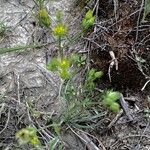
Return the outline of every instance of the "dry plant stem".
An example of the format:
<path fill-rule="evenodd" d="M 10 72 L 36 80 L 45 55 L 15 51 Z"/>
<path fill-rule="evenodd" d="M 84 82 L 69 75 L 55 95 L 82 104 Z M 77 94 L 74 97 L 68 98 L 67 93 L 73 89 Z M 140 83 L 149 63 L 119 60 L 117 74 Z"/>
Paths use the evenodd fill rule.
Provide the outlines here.
<path fill-rule="evenodd" d="M 84 141 L 89 150 L 100 150 L 92 141 L 87 135 L 82 132 L 77 131 L 79 132 L 77 133 L 81 136 L 79 137 L 83 137 L 81 138 L 84 139 L 83 143 Z"/>
<path fill-rule="evenodd" d="M 78 137 L 85 143 L 89 150 L 100 150 L 91 140 L 86 134 L 78 130 L 77 132 L 75 131 L 69 126 L 69 127 L 74 134 L 78 136 L 76 137 Z"/>
<path fill-rule="evenodd" d="M 111 82 L 111 73 L 110 75 L 111 71 L 111 70 L 115 64 L 116 68 L 114 69 L 118 70 L 118 62 L 113 51 L 109 51 L 109 53 L 112 59 L 110 65 L 109 64 L 108 74 L 110 82 Z"/>
<path fill-rule="evenodd" d="M 45 131 L 47 129 L 42 128 L 40 124 L 36 121 L 37 126 L 38 124 L 39 130 L 37 131 L 42 131 L 45 136 L 43 136 L 48 138 L 47 142 L 48 141 L 51 140 L 53 137 Z"/>
<path fill-rule="evenodd" d="M 86 66 L 88 69 L 89 71 L 90 67 L 90 43 L 88 42 L 87 41 L 85 49 L 87 46 L 88 51 L 87 58 L 87 66 Z M 88 44 L 89 44 L 89 45 L 88 46 Z"/>
<path fill-rule="evenodd" d="M 150 80 L 148 80 L 144 85 L 141 90 L 141 91 L 145 91 L 144 90 L 148 84 L 149 82 L 150 84 Z"/>
<path fill-rule="evenodd" d="M 33 123 L 33 120 L 31 118 L 29 108 L 30 108 L 27 102 L 26 103 L 27 112 L 28 118 L 30 123 Z"/>
<path fill-rule="evenodd" d="M 97 138 L 89 133 L 81 130 L 77 128 L 74 127 L 75 129 L 80 131 L 81 132 L 86 133 L 84 134 L 88 135 L 94 139 L 95 139 L 99 142 L 99 146 L 103 149 L 101 150 L 106 150 L 106 149 L 103 144 L 100 140 L 101 139 Z"/>
<path fill-rule="evenodd" d="M 114 125 L 119 119 L 123 113 L 123 110 L 120 110 L 120 111 L 110 123 L 111 124 L 109 124 L 107 129 L 111 129 Z"/>
<path fill-rule="evenodd" d="M 63 59 L 63 49 L 61 45 L 61 37 L 58 37 L 58 48 L 59 54 L 58 55 L 61 59 L 62 61 Z"/>
<path fill-rule="evenodd" d="M 32 124 L 32 126 L 36 128 L 35 124 L 37 124 L 37 122 L 34 122 L 31 118 L 33 117 L 31 117 L 28 103 L 26 101 L 27 113 L 30 124 Z M 49 139 L 45 138 L 47 137 L 47 133 L 46 135 L 45 132 L 44 133 L 42 129 L 42 134 L 39 130 L 38 132 L 42 137 L 45 141 L 44 142 L 47 147 L 49 146 L 47 144 Z M 39 125 L 38 126 L 40 129 Z M 43 134 L 44 134 L 44 135 L 43 136 Z"/>
<path fill-rule="evenodd" d="M 142 134 L 139 140 L 135 150 L 141 150 L 139 149 L 140 147 L 140 142 L 141 142 L 143 137 L 142 136 L 143 135 L 144 135 L 150 124 L 150 122 L 148 122 L 147 125 Z"/>
<path fill-rule="evenodd" d="M 96 42 L 95 43 L 94 39 L 86 38 L 86 37 L 82 39 L 84 39 L 89 41 L 97 45 L 99 49 L 100 48 L 103 49 L 103 47 Z"/>
<path fill-rule="evenodd" d="M 57 84 L 55 84 L 57 83 L 53 81 L 55 81 L 52 75 L 48 70 L 43 67 L 39 65 L 35 64 L 37 68 L 45 77 L 48 82 L 50 82 L 50 84 L 51 84 L 57 88 L 57 91 L 59 89 L 59 85 Z"/>
<path fill-rule="evenodd" d="M 4 133 L 4 131 L 7 127 L 10 119 L 10 109 L 9 107 L 8 114 L 5 126 L 4 127 L 0 132 L 1 135 L 3 131 Z"/>
<path fill-rule="evenodd" d="M 19 79 L 20 81 L 20 77 L 21 76 L 17 75 L 17 93 L 18 103 L 20 106 L 20 84 Z"/>
<path fill-rule="evenodd" d="M 61 83 L 59 89 L 58 97 L 60 102 L 61 102 L 61 93 L 64 82 L 64 80 L 61 80 Z"/>
<path fill-rule="evenodd" d="M 1 119 L 1 115 L 4 109 L 6 104 L 5 103 L 1 103 L 3 104 L 0 104 L 1 108 L 0 109 L 0 117 Z"/>
<path fill-rule="evenodd" d="M 144 137 L 150 139 L 150 136 L 146 135 L 142 134 L 144 135 L 139 135 L 135 134 L 137 135 L 131 135 L 123 137 L 114 143 L 110 148 L 112 150 L 114 150 L 113 146 L 114 148 L 116 144 L 117 145 L 119 142 L 120 141 L 124 140 L 125 139 L 130 138 L 141 137 L 139 138 Z"/>
<path fill-rule="evenodd" d="M 96 16 L 98 16 L 98 10 L 99 4 L 99 0 L 97 0 L 95 5 L 93 9 L 93 13 L 94 12 L 96 8 Z"/>
<path fill-rule="evenodd" d="M 132 16 L 141 10 L 139 9 L 129 15 L 124 17 L 124 18 L 121 19 L 109 26 L 107 29 L 109 29 L 118 23 L 123 21 L 123 20 Z"/>
<path fill-rule="evenodd" d="M 128 117 L 129 121 L 133 121 L 133 117 L 131 115 L 127 104 L 125 100 L 124 99 L 123 95 L 121 94 L 120 98 L 119 99 L 120 105 L 121 105 L 123 110 L 127 117 Z"/>
<path fill-rule="evenodd" d="M 118 0 L 113 0 L 114 6 L 114 12 L 116 21 L 117 23 L 117 14 L 118 4 Z"/>
<path fill-rule="evenodd" d="M 132 57 L 128 55 L 126 56 L 128 57 L 132 60 L 137 63 L 138 69 L 145 77 L 146 79 L 150 79 L 150 76 L 149 76 L 145 73 L 144 72 L 141 65 L 139 65 L 141 64 L 136 61 L 138 60 L 135 60 L 134 56 L 135 57 L 131 51 L 130 52 L 132 56 Z M 136 52 L 133 48 L 132 51 Z"/>
<path fill-rule="evenodd" d="M 138 32 L 139 27 L 140 19 L 143 8 L 144 2 L 144 0 L 142 0 L 141 6 L 139 12 L 137 23 L 136 37 L 135 42 L 136 43 L 138 39 L 138 35 L 139 31 Z"/>

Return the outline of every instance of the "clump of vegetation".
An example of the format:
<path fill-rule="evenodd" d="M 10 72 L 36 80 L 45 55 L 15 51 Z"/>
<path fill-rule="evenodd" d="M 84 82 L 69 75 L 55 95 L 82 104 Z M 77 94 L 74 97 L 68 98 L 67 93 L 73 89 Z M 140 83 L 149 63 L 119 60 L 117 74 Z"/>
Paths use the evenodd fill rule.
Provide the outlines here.
<path fill-rule="evenodd" d="M 70 79 L 68 78 L 72 75 L 69 73 L 69 69 L 71 65 L 71 63 L 69 59 L 70 58 L 64 58 L 60 59 L 56 58 L 52 58 L 50 62 L 47 66 L 47 69 L 53 71 L 57 72 L 55 71 L 57 71 L 58 75 L 63 79 Z"/>
<path fill-rule="evenodd" d="M 115 91 L 110 90 L 106 90 L 108 91 L 104 92 L 103 97 L 103 104 L 108 107 L 108 108 L 114 112 L 118 112 L 120 110 L 120 106 L 117 101 L 120 97 L 120 93 Z"/>
<path fill-rule="evenodd" d="M 92 108 L 92 106 L 100 104 L 99 98 L 103 100 L 104 104 L 112 110 L 116 112 L 120 109 L 119 105 L 116 100 L 120 97 L 118 92 L 109 91 L 108 90 L 102 98 L 99 94 L 93 101 L 93 97 L 95 90 L 96 85 L 95 81 L 100 78 L 104 75 L 102 71 L 99 71 L 93 68 L 89 69 L 85 72 L 85 79 L 83 83 L 80 83 L 80 88 L 76 86 L 73 80 L 77 71 L 84 65 L 86 65 L 86 55 L 73 54 L 70 56 L 65 56 L 65 51 L 68 43 L 76 40 L 76 37 L 80 37 L 94 24 L 95 20 L 95 16 L 93 16 L 93 11 L 89 10 L 85 15 L 82 21 L 81 25 L 82 31 L 76 36 L 68 39 L 68 30 L 67 26 L 63 22 L 62 15 L 60 11 L 57 12 L 56 17 L 56 22 L 55 26 L 51 28 L 56 41 L 56 46 L 58 50 L 58 56 L 51 59 L 47 65 L 47 69 L 56 73 L 62 79 L 62 83 L 60 89 L 59 98 L 64 100 L 65 104 L 62 108 L 62 113 L 60 117 L 56 121 L 52 120 L 53 124 L 49 125 L 55 130 L 56 136 L 53 140 L 50 141 L 49 145 L 53 150 L 59 139 L 61 142 L 61 136 L 60 131 L 62 123 L 65 124 L 73 124 L 82 128 L 91 128 L 87 125 L 82 125 L 79 123 L 87 122 L 87 123 L 99 118 L 104 114 L 95 108 Z M 21 144 L 31 143 L 33 146 L 39 146 L 40 144 L 36 134 L 36 130 L 32 128 L 28 127 L 21 130 L 16 134 L 16 136 Z M 39 1 L 39 20 L 40 24 L 48 28 L 49 28 L 50 22 L 48 14 L 44 6 L 44 1 Z M 72 66 L 76 66 L 76 70 L 74 72 Z M 60 144 L 61 148 L 63 146 Z"/>
<path fill-rule="evenodd" d="M 38 18 L 39 16 L 39 22 L 41 26 L 49 27 L 51 23 L 48 12 L 47 11 L 45 8 L 41 8 L 39 11 Z"/>
<path fill-rule="evenodd" d="M 51 23 L 48 12 L 44 6 L 44 0 L 37 0 L 37 3 L 39 8 L 38 15 L 39 25 L 52 29 L 52 33 L 55 37 L 56 43 L 57 49 L 58 47 L 58 56 L 51 59 L 47 66 L 46 66 L 48 70 L 56 72 L 62 80 L 63 85 L 60 88 L 60 94 L 66 102 L 66 106 L 62 112 L 62 116 L 55 122 L 59 122 L 58 123 L 54 123 L 49 126 L 55 130 L 56 136 L 49 143 L 49 145 L 50 149 L 54 149 L 59 139 L 61 142 L 60 130 L 60 126 L 62 122 L 65 123 L 71 123 L 75 122 L 78 124 L 77 122 L 82 120 L 82 117 L 86 117 L 88 113 L 88 107 L 92 105 L 93 105 L 92 99 L 90 99 L 90 94 L 86 95 L 87 91 L 94 89 L 95 85 L 94 81 L 102 76 L 104 74 L 100 71 L 97 71 L 94 69 L 89 70 L 86 75 L 85 83 L 82 88 L 83 88 L 83 91 L 78 92 L 80 91 L 74 85 L 73 81 L 74 73 L 71 68 L 74 65 L 78 67 L 79 67 L 86 64 L 86 56 L 80 56 L 76 54 L 74 54 L 70 56 L 65 56 L 65 50 L 66 44 L 70 43 L 71 40 L 67 41 L 68 37 L 67 38 L 68 30 L 67 26 L 63 23 L 62 19 L 62 15 L 60 11 L 57 12 L 56 17 L 56 23 L 54 27 L 50 27 Z M 37 135 L 37 130 L 34 128 L 29 126 L 20 130 L 16 133 L 16 137 L 19 141 L 20 144 L 30 144 L 37 148 L 37 149 L 42 147 Z M 95 18 L 93 15 L 92 11 L 88 11 L 83 19 L 81 26 L 82 26 L 82 30 L 78 37 L 78 38 L 88 30 L 94 23 Z M 76 40 L 76 35 L 71 39 L 75 40 Z M 62 147 L 61 143 L 59 147 Z M 90 116 L 92 117 L 92 113 Z"/>
<path fill-rule="evenodd" d="M 45 28 L 49 28 L 51 23 L 51 19 L 50 18 L 47 10 L 45 6 L 44 5 L 44 1 L 46 0 L 37 0 L 37 5 L 39 6 L 38 15 L 39 24 L 42 26 L 47 27 Z"/>
<path fill-rule="evenodd" d="M 82 26 L 83 31 L 87 31 L 92 25 L 93 27 L 93 25 L 95 21 L 95 16 L 93 16 L 93 11 L 91 10 L 89 10 L 85 15 L 82 21 L 81 28 Z"/>
<path fill-rule="evenodd" d="M 97 79 L 102 77 L 103 76 L 103 72 L 101 71 L 97 71 L 97 70 L 93 68 L 91 69 L 87 72 L 85 83 L 85 86 L 90 90 L 94 90 L 95 86 L 94 80 L 95 81 Z"/>

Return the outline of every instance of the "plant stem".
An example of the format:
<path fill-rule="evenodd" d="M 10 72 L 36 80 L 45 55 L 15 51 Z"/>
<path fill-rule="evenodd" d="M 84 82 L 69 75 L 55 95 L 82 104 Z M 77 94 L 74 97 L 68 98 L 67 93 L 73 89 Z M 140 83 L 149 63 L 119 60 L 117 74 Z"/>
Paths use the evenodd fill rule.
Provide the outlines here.
<path fill-rule="evenodd" d="M 14 47 L 8 48 L 0 48 L 0 54 L 3 54 L 9 52 L 18 51 L 23 50 L 29 48 L 39 48 L 50 44 L 52 43 L 45 43 L 40 45 L 33 43 L 35 44 L 25 45 L 18 45 Z"/>
<path fill-rule="evenodd" d="M 61 46 L 61 37 L 59 37 L 58 40 L 59 45 L 58 46 L 59 52 L 59 56 L 61 59 L 62 61 L 63 57 L 63 48 Z"/>

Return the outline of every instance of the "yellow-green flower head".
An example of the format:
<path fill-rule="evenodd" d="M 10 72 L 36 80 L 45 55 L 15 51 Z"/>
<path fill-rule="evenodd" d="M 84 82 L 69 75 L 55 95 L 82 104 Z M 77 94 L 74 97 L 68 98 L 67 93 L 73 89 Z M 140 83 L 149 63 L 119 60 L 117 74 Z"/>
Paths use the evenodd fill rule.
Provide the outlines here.
<path fill-rule="evenodd" d="M 29 131 L 26 129 L 22 129 L 20 130 L 16 133 L 16 137 L 19 141 L 20 144 L 24 144 L 28 143 L 30 139 L 29 136 Z"/>
<path fill-rule="evenodd" d="M 33 135 L 31 136 L 30 137 L 30 143 L 33 145 L 39 145 L 40 143 L 39 139 L 38 139 L 37 135 Z"/>
<path fill-rule="evenodd" d="M 55 36 L 62 37 L 66 35 L 67 33 L 67 28 L 64 24 L 60 23 L 58 24 L 53 28 L 53 32 Z"/>
<path fill-rule="evenodd" d="M 68 69 L 70 66 L 70 61 L 66 58 L 65 58 L 61 60 L 60 63 L 60 68 L 63 69 Z"/>
<path fill-rule="evenodd" d="M 28 128 L 24 128 L 20 130 L 16 133 L 16 137 L 19 141 L 20 144 L 32 143 L 30 144 L 34 145 L 39 145 L 40 144 L 40 140 L 39 142 L 37 135 L 36 134 L 36 129 L 32 127 L 26 127 Z"/>
<path fill-rule="evenodd" d="M 51 23 L 49 15 L 46 9 L 44 8 L 43 8 L 39 10 L 39 20 L 40 24 L 46 27 L 49 27 Z"/>

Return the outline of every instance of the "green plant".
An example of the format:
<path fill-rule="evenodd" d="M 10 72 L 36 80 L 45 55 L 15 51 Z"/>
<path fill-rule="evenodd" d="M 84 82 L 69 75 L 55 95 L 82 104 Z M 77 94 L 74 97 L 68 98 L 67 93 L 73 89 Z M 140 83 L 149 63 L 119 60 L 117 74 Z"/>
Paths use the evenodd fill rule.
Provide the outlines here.
<path fill-rule="evenodd" d="M 70 78 L 70 80 L 61 86 L 61 93 L 60 95 L 65 102 L 66 105 L 64 107 L 62 113 L 61 120 L 63 120 L 63 122 L 69 124 L 67 123 L 76 124 L 78 127 L 80 123 L 81 122 L 85 120 L 81 118 L 87 118 L 85 117 L 89 116 L 89 120 L 90 122 L 91 118 L 96 118 L 101 116 L 99 112 L 95 114 L 96 113 L 90 113 L 89 108 L 91 109 L 91 107 L 95 105 L 95 101 L 93 101 L 92 94 L 93 96 L 95 84 L 94 81 L 102 76 L 104 74 L 100 71 L 96 71 L 95 69 L 90 69 L 86 74 L 85 83 L 80 85 L 82 86 L 80 88 L 76 85 L 74 83 L 73 78 Z M 97 103 L 98 105 L 98 102 Z"/>
<path fill-rule="evenodd" d="M 68 79 L 70 76 L 69 70 L 70 66 L 71 62 L 70 64 L 70 59 L 66 57 L 64 57 L 64 51 L 62 45 L 62 43 L 64 39 L 63 39 L 67 34 L 67 28 L 65 24 L 63 23 L 62 22 L 62 14 L 58 11 L 56 15 L 57 23 L 52 29 L 53 32 L 52 32 L 56 38 L 56 43 L 58 43 L 58 57 L 56 58 L 52 58 L 48 64 L 47 67 L 47 69 L 53 71 L 57 71 L 58 75 L 63 79 Z"/>
<path fill-rule="evenodd" d="M 63 39 L 61 39 L 67 35 L 67 26 L 66 28 L 65 24 L 58 22 L 58 23 L 52 30 L 54 35 L 56 36 L 58 44 L 58 53 L 59 51 L 58 55 L 62 60 L 64 56 L 64 51 L 62 47 L 62 43 Z"/>
<path fill-rule="evenodd" d="M 105 92 L 104 93 L 102 97 L 103 101 L 103 104 L 109 108 L 111 110 L 115 112 L 118 112 L 120 110 L 120 106 L 117 101 L 120 97 L 120 93 L 115 91 L 109 90 L 108 90 Z"/>
<path fill-rule="evenodd" d="M 44 5 L 44 1 L 46 0 L 38 0 L 36 1 L 39 8 L 38 13 L 38 17 L 37 17 L 39 21 L 39 23 L 40 25 L 45 27 L 48 28 L 49 28 L 51 23 L 51 19 L 50 18 L 47 10 L 45 6 Z"/>
<path fill-rule="evenodd" d="M 39 23 L 41 26 L 44 26 L 48 28 L 49 27 L 51 23 L 49 15 L 46 9 L 45 8 L 41 8 L 38 13 Z"/>
<path fill-rule="evenodd" d="M 52 58 L 49 63 L 48 65 L 47 63 L 47 69 L 53 71 L 57 72 L 58 75 L 63 79 L 69 79 L 71 75 L 69 69 L 71 64 L 69 58 L 61 58 L 63 59 L 57 58 Z"/>
<path fill-rule="evenodd" d="M 82 21 L 81 27 L 82 27 L 83 32 L 87 31 L 92 25 L 93 27 L 93 25 L 95 21 L 95 16 L 93 16 L 93 11 L 91 10 L 89 10 L 85 15 Z"/>
<path fill-rule="evenodd" d="M 86 55 L 73 54 L 71 57 L 71 61 L 75 64 L 76 64 L 78 68 L 86 64 Z"/>
<path fill-rule="evenodd" d="M 89 70 L 86 75 L 85 85 L 87 89 L 92 90 L 95 88 L 95 83 L 93 82 L 97 79 L 102 77 L 103 76 L 103 72 L 101 71 L 97 71 L 97 70 L 92 68 L 92 69 Z"/>

